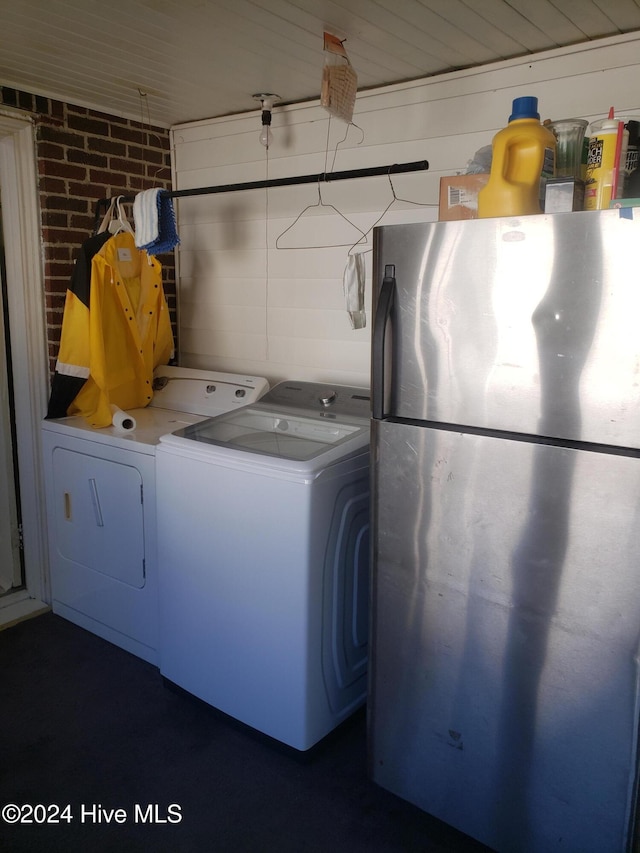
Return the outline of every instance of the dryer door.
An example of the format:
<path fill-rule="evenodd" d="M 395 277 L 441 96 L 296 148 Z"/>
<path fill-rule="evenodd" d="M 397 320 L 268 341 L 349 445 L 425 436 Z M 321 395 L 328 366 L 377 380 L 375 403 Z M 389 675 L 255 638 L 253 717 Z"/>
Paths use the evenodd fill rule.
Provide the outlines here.
<path fill-rule="evenodd" d="M 53 453 L 54 507 L 54 520 L 57 550 L 62 558 L 114 578 L 134 587 L 141 588 L 145 582 L 145 565 L 142 482 L 141 473 L 134 467 L 56 446 Z"/>

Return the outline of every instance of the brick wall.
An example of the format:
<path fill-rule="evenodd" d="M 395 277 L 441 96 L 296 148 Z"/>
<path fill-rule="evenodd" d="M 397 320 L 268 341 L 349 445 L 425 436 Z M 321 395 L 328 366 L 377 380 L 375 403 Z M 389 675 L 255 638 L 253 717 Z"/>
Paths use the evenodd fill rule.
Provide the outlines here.
<path fill-rule="evenodd" d="M 93 231 L 97 200 L 121 194 L 130 196 L 141 190 L 155 187 L 170 188 L 171 178 L 168 131 L 33 94 L 2 87 L 0 91 L 0 104 L 24 110 L 34 117 L 36 132 L 36 149 L 41 215 L 47 336 L 51 371 L 55 365 L 59 344 L 65 293 L 79 246 Z M 158 257 L 163 266 L 164 286 L 175 328 L 175 269 L 173 252 Z M 129 220 L 134 223 L 130 204 L 126 210 Z"/>

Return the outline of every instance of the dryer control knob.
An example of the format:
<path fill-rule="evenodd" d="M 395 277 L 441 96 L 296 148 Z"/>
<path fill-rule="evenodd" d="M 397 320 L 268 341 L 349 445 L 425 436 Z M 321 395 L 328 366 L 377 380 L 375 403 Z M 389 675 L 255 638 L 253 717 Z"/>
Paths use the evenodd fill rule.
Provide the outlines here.
<path fill-rule="evenodd" d="M 323 407 L 328 407 L 334 403 L 337 397 L 336 391 L 328 391 L 319 397 L 319 401 Z"/>

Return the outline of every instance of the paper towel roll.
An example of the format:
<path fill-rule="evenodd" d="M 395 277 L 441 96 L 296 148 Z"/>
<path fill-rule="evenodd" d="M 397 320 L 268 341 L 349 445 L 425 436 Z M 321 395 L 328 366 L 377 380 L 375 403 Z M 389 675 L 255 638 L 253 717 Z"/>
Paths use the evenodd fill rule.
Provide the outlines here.
<path fill-rule="evenodd" d="M 136 426 L 136 421 L 131 415 L 114 405 L 111 405 L 112 419 L 112 423 L 115 428 L 124 431 L 128 431 L 135 430 Z"/>

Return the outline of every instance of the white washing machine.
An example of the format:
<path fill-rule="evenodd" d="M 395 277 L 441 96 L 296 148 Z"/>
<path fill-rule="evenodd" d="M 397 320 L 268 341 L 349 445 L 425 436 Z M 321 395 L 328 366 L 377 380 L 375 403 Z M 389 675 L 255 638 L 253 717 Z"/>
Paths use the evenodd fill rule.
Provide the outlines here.
<path fill-rule="evenodd" d="M 369 391 L 357 388 L 284 381 L 255 404 L 162 437 L 157 451 L 161 644 L 160 669 L 165 678 L 232 717 L 297 750 L 307 750 L 363 704 L 366 695 L 369 577 Z M 179 511 L 187 494 L 191 511 Z"/>
<path fill-rule="evenodd" d="M 269 388 L 266 379 L 177 367 L 160 367 L 155 372 L 153 400 L 148 407 L 127 412 L 133 418 L 124 427 L 91 428 L 81 416 L 43 421 L 42 434 L 53 611 L 58 614 L 150 662 L 158 663 L 158 596 L 155 451 L 161 435 L 213 415 L 237 409 L 258 399 Z"/>

